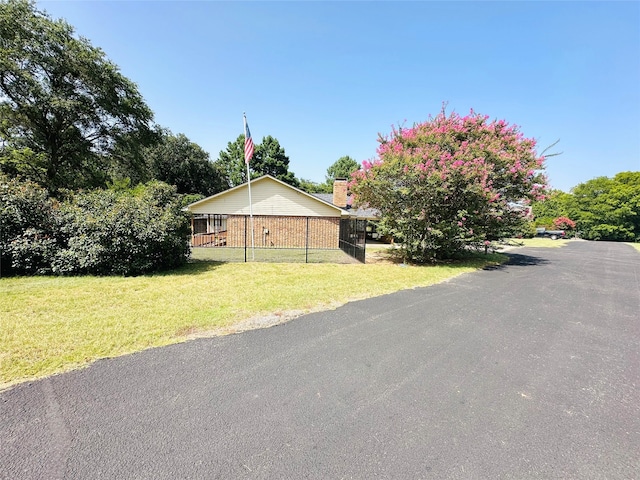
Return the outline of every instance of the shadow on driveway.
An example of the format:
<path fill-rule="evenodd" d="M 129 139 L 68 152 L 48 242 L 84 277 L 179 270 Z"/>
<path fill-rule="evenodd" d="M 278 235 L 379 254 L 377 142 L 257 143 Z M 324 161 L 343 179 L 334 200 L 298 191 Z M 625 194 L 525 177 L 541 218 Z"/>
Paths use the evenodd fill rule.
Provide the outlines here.
<path fill-rule="evenodd" d="M 506 253 L 509 258 L 509 260 L 503 264 L 497 265 L 493 265 L 487 266 L 482 269 L 486 270 L 501 270 L 509 266 L 536 266 L 543 265 L 551 263 L 546 259 L 529 255 Z"/>

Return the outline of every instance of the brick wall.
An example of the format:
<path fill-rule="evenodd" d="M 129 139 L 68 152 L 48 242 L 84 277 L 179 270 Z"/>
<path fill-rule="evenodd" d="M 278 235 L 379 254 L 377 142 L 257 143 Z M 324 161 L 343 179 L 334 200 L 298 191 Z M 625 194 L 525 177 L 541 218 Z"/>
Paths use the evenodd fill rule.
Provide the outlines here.
<path fill-rule="evenodd" d="M 308 247 L 319 249 L 337 249 L 339 245 L 339 237 L 340 217 L 295 217 L 265 216 L 254 216 L 254 238 L 255 246 L 259 248 L 267 247 L 278 248 L 305 248 L 307 244 L 307 225 L 308 227 Z M 245 217 L 247 224 L 246 239 L 247 245 L 251 245 L 250 218 L 242 216 L 229 216 L 227 220 L 227 247 L 243 247 L 245 240 Z"/>
<path fill-rule="evenodd" d="M 332 203 L 336 206 L 342 208 L 346 208 L 347 204 L 348 182 L 346 179 L 335 179 L 333 187 L 333 199 Z"/>

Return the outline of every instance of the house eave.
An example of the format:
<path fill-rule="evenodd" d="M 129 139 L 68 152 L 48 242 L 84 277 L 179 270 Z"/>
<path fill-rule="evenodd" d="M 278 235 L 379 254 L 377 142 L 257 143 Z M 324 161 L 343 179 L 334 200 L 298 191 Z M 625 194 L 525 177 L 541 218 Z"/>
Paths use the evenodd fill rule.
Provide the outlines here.
<path fill-rule="evenodd" d="M 319 204 L 329 207 L 336 212 L 336 216 L 343 217 L 348 217 L 351 215 L 348 211 L 322 199 L 316 197 L 304 191 L 290 185 L 283 181 L 269 175 L 264 175 L 251 181 L 251 185 L 268 180 L 271 180 L 308 198 Z M 197 201 L 186 206 L 183 210 L 188 211 L 193 211 L 194 208 L 212 201 L 219 198 L 230 194 L 238 190 L 248 188 L 248 182 L 244 183 Z"/>

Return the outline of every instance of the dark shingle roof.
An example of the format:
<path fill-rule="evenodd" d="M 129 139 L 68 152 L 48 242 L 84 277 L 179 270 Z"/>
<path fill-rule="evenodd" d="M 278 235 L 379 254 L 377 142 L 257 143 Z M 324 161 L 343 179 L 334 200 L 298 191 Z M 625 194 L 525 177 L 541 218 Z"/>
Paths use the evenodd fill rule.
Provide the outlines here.
<path fill-rule="evenodd" d="M 328 203 L 333 204 L 333 196 L 332 194 L 324 193 L 311 193 L 311 195 L 324 201 Z"/>
<path fill-rule="evenodd" d="M 351 204 L 351 197 L 350 195 L 347 201 L 348 205 L 345 209 L 358 218 L 369 219 L 375 219 L 379 217 L 379 212 L 375 209 L 358 207 L 357 209 L 353 209 L 350 204 Z M 311 193 L 311 195 L 317 198 L 333 205 L 333 195 L 328 193 Z"/>

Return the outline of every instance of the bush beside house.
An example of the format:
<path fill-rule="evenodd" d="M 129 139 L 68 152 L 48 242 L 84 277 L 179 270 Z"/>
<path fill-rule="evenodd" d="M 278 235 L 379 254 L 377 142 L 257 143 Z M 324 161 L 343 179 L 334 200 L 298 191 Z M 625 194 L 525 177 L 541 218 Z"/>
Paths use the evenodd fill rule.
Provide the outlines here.
<path fill-rule="evenodd" d="M 186 240 L 189 233 L 188 215 L 183 212 L 175 188 L 160 182 L 154 182 L 129 190 L 99 190 L 75 193 L 60 201 L 49 198 L 46 190 L 33 183 L 0 178 L 0 266 L 2 275 L 56 274 L 61 275 L 91 274 L 98 275 L 136 275 L 178 267 L 188 260 L 189 250 Z"/>

